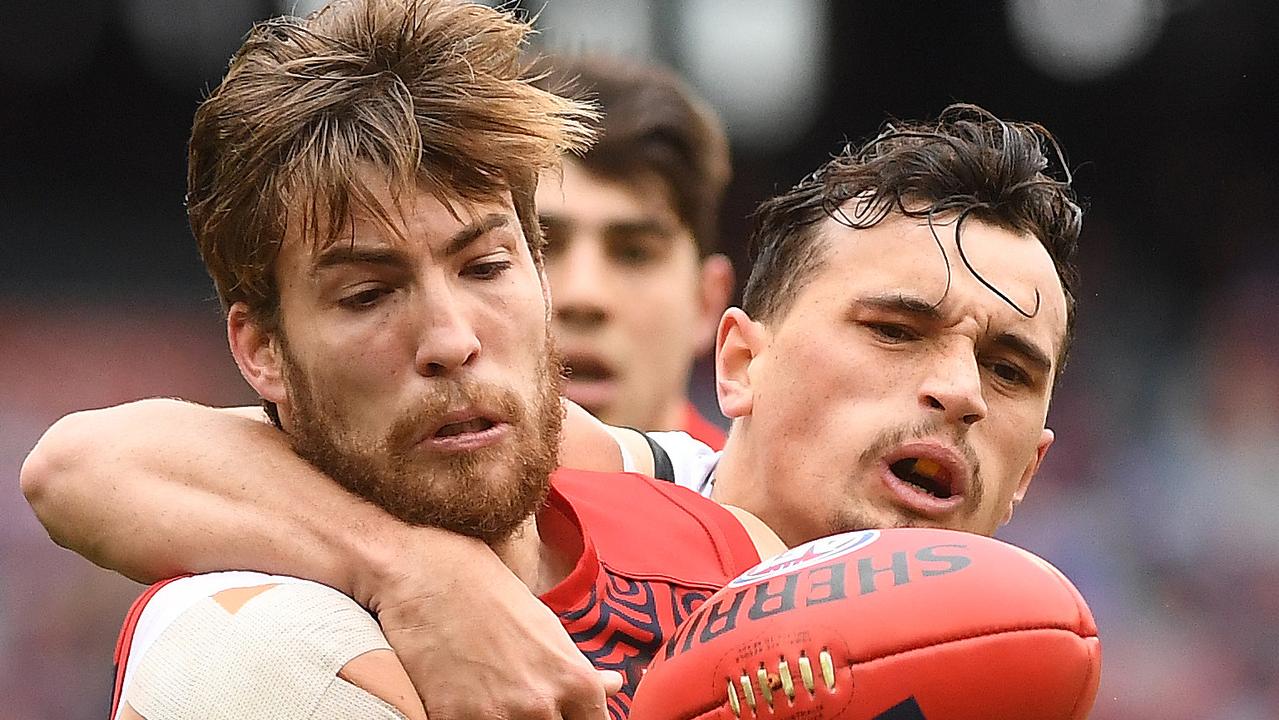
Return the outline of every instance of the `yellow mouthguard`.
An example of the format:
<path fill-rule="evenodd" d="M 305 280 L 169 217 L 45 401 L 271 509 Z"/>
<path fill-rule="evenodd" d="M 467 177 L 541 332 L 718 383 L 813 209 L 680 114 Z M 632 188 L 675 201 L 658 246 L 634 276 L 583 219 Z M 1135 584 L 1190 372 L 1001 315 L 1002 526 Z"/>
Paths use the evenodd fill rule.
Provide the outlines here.
<path fill-rule="evenodd" d="M 941 465 L 934 461 L 927 459 L 918 459 L 915 464 L 913 470 L 920 475 L 932 479 L 941 471 Z"/>

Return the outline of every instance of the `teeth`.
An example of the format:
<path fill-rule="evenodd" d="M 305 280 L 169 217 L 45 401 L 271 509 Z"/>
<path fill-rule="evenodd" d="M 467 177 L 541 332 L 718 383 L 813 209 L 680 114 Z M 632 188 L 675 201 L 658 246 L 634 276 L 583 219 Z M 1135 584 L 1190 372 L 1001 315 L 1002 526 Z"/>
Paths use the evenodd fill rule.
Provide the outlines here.
<path fill-rule="evenodd" d="M 478 432 L 486 429 L 489 425 L 488 421 L 481 418 L 477 418 L 466 422 L 448 424 L 444 426 L 437 432 L 437 436 L 444 437 L 451 436 L 468 432 Z"/>
<path fill-rule="evenodd" d="M 913 468 L 914 472 L 928 479 L 935 479 L 938 474 L 942 469 L 940 464 L 934 461 L 927 459 L 917 459 Z"/>

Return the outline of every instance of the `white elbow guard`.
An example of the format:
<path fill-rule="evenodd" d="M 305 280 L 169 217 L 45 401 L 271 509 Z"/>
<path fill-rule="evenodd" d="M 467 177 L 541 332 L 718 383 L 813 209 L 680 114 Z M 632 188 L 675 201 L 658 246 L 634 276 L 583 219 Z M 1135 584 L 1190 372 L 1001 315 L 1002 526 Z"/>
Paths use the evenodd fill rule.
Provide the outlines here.
<path fill-rule="evenodd" d="M 146 720 L 240 720 L 244 718 L 272 718 L 280 720 L 332 720 L 349 718 L 375 720 L 403 720 L 405 716 L 386 702 L 337 676 L 345 664 L 368 651 L 390 648 L 375 620 L 351 599 L 324 585 L 289 579 L 254 596 L 231 612 L 206 591 L 164 627 L 130 668 L 123 699 Z M 285 579 L 262 576 L 265 584 Z M 166 590 L 187 580 L 166 585 Z"/>

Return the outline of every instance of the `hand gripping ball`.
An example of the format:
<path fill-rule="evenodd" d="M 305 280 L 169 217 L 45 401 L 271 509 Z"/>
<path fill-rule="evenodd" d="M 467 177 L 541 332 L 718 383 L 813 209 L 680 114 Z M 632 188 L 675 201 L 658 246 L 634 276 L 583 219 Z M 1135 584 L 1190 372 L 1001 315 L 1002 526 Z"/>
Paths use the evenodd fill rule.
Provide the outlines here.
<path fill-rule="evenodd" d="M 630 720 L 735 720 L 739 718 L 781 720 L 1069 720 L 1087 717 L 1100 680 L 1100 645 L 1094 620 L 1082 596 L 1063 574 L 1033 554 L 991 538 L 953 531 L 915 528 L 852 532 L 820 539 L 792 549 L 749 570 L 713 596 L 681 625 L 657 656 L 637 689 Z"/>

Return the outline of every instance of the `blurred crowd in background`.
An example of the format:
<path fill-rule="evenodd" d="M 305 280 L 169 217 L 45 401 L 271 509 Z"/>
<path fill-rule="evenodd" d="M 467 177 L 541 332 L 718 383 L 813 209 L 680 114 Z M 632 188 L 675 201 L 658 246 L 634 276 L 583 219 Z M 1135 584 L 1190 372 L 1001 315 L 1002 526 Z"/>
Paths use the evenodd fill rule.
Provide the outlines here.
<path fill-rule="evenodd" d="M 745 277 L 747 215 L 758 201 L 795 182 L 847 140 L 870 136 L 887 117 L 930 117 L 954 100 L 978 103 L 1003 117 L 1041 122 L 1060 138 L 1088 210 L 1081 247 L 1080 335 L 1048 418 L 1059 439 L 1015 520 L 1000 534 L 1061 566 L 1088 598 L 1101 627 L 1105 656 L 1096 720 L 1259 720 L 1279 717 L 1279 354 L 1279 240 L 1270 209 L 1279 189 L 1279 4 L 1258 0 L 1019 0 L 936 3 L 925 0 L 545 0 L 521 5 L 538 16 L 539 42 L 558 53 L 603 52 L 675 68 L 716 108 L 728 127 L 735 165 L 723 216 L 723 245 Z M 85 720 L 105 717 L 111 682 L 111 652 L 120 619 L 139 587 L 52 545 L 22 499 L 17 480 L 22 459 L 46 427 L 66 412 L 160 394 L 222 405 L 255 401 L 229 361 L 220 313 L 184 220 L 185 142 L 193 111 L 252 22 L 283 12 L 307 12 L 315 3 L 257 0 L 87 0 L 75 3 L 4 2 L 0 10 L 0 480 L 0 720 Z M 709 365 L 701 362 L 689 394 L 708 416 L 717 419 Z"/>

